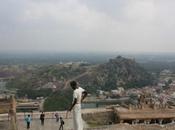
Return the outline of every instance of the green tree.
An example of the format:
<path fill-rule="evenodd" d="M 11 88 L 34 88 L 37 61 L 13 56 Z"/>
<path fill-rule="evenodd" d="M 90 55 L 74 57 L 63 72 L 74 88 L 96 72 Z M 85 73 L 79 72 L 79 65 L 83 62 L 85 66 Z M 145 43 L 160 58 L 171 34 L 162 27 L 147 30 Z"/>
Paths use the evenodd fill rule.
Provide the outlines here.
<path fill-rule="evenodd" d="M 44 110 L 46 111 L 50 111 L 63 110 L 67 110 L 70 105 L 72 101 L 72 90 L 70 89 L 66 89 L 68 90 L 61 90 L 56 92 L 46 99 L 44 103 Z"/>

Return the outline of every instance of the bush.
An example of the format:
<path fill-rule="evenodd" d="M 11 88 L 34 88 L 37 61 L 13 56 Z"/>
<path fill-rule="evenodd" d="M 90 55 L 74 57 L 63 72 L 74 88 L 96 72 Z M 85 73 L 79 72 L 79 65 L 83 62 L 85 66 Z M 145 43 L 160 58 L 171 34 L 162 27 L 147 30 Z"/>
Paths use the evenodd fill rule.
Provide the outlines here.
<path fill-rule="evenodd" d="M 44 105 L 44 110 L 46 111 L 50 111 L 63 110 L 67 110 L 70 105 L 71 105 L 72 99 L 72 90 L 68 89 L 69 90 L 61 90 L 56 92 L 51 96 L 45 100 Z"/>

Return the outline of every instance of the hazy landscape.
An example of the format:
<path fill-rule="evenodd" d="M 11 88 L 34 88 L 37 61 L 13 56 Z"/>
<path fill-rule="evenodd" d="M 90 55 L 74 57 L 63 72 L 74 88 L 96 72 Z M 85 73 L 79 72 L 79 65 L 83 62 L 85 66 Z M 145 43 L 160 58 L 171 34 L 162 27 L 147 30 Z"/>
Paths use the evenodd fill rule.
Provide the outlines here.
<path fill-rule="evenodd" d="M 166 0 L 6 0 L 0 2 L 0 105 L 0 130 L 22 130 L 27 128 L 24 119 L 28 113 L 32 118 L 32 122 L 30 130 L 57 130 L 61 123 L 55 122 L 56 118 L 55 113 L 59 114 L 65 122 L 64 130 L 73 130 L 73 116 L 71 112 L 68 117 L 66 112 L 72 103 L 73 99 L 73 91 L 70 86 L 70 81 L 76 81 L 78 85 L 85 89 L 87 96 L 81 105 L 84 130 L 171 130 L 175 129 L 175 39 L 175 19 L 174 15 L 175 9 L 175 0 Z M 41 112 L 44 112 L 46 122 L 44 126 L 39 125 Z"/>
<path fill-rule="evenodd" d="M 81 53 L 60 53 L 56 54 L 50 53 L 26 54 L 1 54 L 0 77 L 2 79 L 9 78 L 13 78 L 7 82 L 5 88 L 2 89 L 8 89 L 16 92 L 18 98 L 23 98 L 26 96 L 30 99 L 35 99 L 38 97 L 42 97 L 47 98 L 45 104 L 46 110 L 65 110 L 70 103 L 72 99 L 70 90 L 64 89 L 67 82 L 74 79 L 79 82 L 81 86 L 87 89 L 92 95 L 96 95 L 97 90 L 101 90 L 108 91 L 117 89 L 117 87 L 122 87 L 126 89 L 135 88 L 141 88 L 146 86 L 150 86 L 158 84 L 160 76 L 158 75 L 164 70 L 170 70 L 173 74 L 175 71 L 175 61 L 174 54 L 123 54 L 119 55 L 119 53 L 99 53 L 95 54 Z M 59 98 L 66 100 L 64 103 L 60 102 L 55 102 L 56 100 L 60 100 Z"/>

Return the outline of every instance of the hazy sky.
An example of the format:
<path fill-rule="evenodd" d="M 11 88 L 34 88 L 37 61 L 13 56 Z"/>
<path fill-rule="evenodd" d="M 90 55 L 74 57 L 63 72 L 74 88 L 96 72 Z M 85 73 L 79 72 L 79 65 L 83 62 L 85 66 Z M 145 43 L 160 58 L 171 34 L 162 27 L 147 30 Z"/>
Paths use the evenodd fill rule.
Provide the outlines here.
<path fill-rule="evenodd" d="M 112 52 L 116 51 L 143 52 L 175 52 L 175 0 L 0 0 L 0 51 L 67 51 L 94 51 L 101 52 L 99 51 Z"/>

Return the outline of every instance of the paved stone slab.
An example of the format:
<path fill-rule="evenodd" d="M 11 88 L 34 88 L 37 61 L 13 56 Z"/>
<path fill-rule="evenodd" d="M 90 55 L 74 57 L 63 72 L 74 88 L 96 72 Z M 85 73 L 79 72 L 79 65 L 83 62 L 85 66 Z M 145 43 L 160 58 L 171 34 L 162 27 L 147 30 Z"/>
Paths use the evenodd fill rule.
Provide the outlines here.
<path fill-rule="evenodd" d="M 44 126 L 42 126 L 40 120 L 38 119 L 34 119 L 33 121 L 32 119 L 31 126 L 30 130 L 58 130 L 60 125 L 60 124 L 58 121 L 57 123 L 55 119 L 46 119 L 45 122 Z M 65 124 L 64 125 L 64 130 L 72 130 L 73 126 L 73 122 L 72 119 L 64 119 Z M 23 120 L 19 120 L 18 123 L 19 130 L 26 130 L 26 122 Z M 88 127 L 85 123 L 84 125 L 86 129 Z"/>
<path fill-rule="evenodd" d="M 7 130 L 8 128 L 8 124 L 9 126 L 8 122 L 2 121 L 0 121 L 0 130 Z"/>

